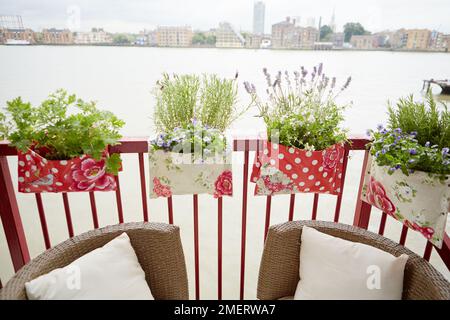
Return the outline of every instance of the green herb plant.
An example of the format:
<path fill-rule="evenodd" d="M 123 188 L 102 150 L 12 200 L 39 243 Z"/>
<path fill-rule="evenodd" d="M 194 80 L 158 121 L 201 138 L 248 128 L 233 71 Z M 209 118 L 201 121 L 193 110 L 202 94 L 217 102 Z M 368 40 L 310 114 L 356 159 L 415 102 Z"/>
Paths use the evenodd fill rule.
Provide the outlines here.
<path fill-rule="evenodd" d="M 371 152 L 379 166 L 389 166 L 389 174 L 401 170 L 406 176 L 416 171 L 416 170 L 438 175 L 443 179 L 450 174 L 450 114 L 446 104 L 442 103 L 440 109 L 430 92 L 425 102 L 415 102 L 413 96 L 399 100 L 395 106 L 389 104 L 388 111 L 389 118 L 387 129 L 380 124 L 376 130 L 369 130 L 368 134 L 372 137 Z"/>
<path fill-rule="evenodd" d="M 158 81 L 154 92 L 156 103 L 153 120 L 158 133 L 157 137 L 149 142 L 155 150 L 162 149 L 166 151 L 172 151 L 177 145 L 177 150 L 181 149 L 185 151 L 193 148 L 179 148 L 180 145 L 202 145 L 205 152 L 209 152 L 208 147 L 214 146 L 215 151 L 226 146 L 225 142 L 224 133 L 237 118 L 247 111 L 250 105 L 240 110 L 237 106 L 237 73 L 234 79 L 221 78 L 214 74 L 205 74 L 200 77 L 196 75 L 173 75 L 163 74 L 162 79 Z"/>
<path fill-rule="evenodd" d="M 7 103 L 4 112 L 0 112 L 0 138 L 9 140 L 11 144 L 24 153 L 30 148 L 44 152 L 43 156 L 50 160 L 66 160 L 83 155 L 89 155 L 98 160 L 102 158 L 104 152 L 108 146 L 117 145 L 120 138 L 119 130 L 125 123 L 109 111 L 98 110 L 95 102 L 86 102 L 60 89 L 50 96 L 37 107 L 32 106 L 30 102 L 25 102 L 19 97 Z M 106 160 L 106 171 L 116 175 L 120 167 L 120 156 L 112 153 Z"/>

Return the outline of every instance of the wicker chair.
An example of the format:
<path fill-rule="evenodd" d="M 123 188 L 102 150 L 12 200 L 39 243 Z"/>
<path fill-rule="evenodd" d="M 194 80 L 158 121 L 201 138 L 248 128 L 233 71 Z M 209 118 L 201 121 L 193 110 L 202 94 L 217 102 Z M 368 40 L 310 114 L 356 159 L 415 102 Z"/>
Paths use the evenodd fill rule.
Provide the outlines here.
<path fill-rule="evenodd" d="M 409 258 L 405 268 L 403 295 L 403 300 L 418 299 L 450 300 L 450 283 L 428 262 L 404 247 L 380 235 L 353 226 L 329 222 L 315 221 L 295 221 L 272 226 L 268 233 L 260 267 L 257 294 L 258 299 L 265 300 L 288 299 L 294 295 L 299 279 L 299 265 L 300 243 L 302 226 L 307 225 L 327 234 L 347 240 L 367 244 L 397 256 L 403 253 L 407 254 Z"/>
<path fill-rule="evenodd" d="M 155 299 L 188 299 L 188 284 L 186 266 L 178 227 L 170 225 L 157 223 L 128 223 L 126 224 L 116 225 L 90 231 L 67 240 L 43 253 L 24 266 L 5 286 L 0 292 L 0 299 L 27 299 L 25 288 L 25 283 L 57 268 L 63 267 L 91 251 L 104 245 L 125 231 L 130 239 L 139 261 L 146 275 L 146 280 Z"/>

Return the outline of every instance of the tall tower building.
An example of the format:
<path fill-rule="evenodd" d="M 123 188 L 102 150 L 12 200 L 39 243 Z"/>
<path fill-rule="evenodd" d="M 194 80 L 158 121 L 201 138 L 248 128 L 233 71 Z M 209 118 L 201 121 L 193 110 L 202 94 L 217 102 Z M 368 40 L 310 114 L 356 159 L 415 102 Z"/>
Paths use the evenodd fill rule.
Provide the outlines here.
<path fill-rule="evenodd" d="M 336 32 L 336 28 L 335 15 L 335 9 L 333 9 L 333 11 L 330 22 L 330 25 L 329 25 L 333 32 L 334 33 Z"/>
<path fill-rule="evenodd" d="M 263 35 L 265 30 L 265 5 L 263 1 L 257 1 L 254 3 L 253 18 L 253 32 L 254 34 Z"/>

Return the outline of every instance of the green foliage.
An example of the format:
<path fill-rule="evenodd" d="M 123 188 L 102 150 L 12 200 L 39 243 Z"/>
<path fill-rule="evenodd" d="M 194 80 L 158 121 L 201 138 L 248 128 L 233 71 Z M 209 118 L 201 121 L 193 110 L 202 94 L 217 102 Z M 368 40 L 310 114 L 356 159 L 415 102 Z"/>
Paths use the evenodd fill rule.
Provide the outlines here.
<path fill-rule="evenodd" d="M 389 166 L 391 173 L 399 169 L 406 175 L 417 170 L 439 175 L 443 178 L 450 173 L 450 156 L 449 152 L 450 140 L 450 114 L 446 105 L 442 102 L 442 110 L 439 109 L 430 92 L 425 102 L 415 102 L 412 95 L 407 98 L 399 99 L 395 107 L 389 104 L 388 111 L 389 118 L 387 130 L 380 125 L 377 131 L 369 131 L 373 139 L 371 146 L 371 153 L 375 156 L 377 164 L 381 166 Z"/>
<path fill-rule="evenodd" d="M 335 101 L 336 97 L 350 85 L 351 77 L 346 82 L 336 93 L 336 78 L 329 79 L 322 71 L 322 64 L 319 64 L 307 79 L 308 72 L 302 67 L 300 72 L 295 71 L 293 80 L 287 71 L 283 75 L 279 71 L 273 83 L 269 73 L 264 69 L 268 87 L 266 91 L 268 97 L 265 102 L 257 95 L 255 86 L 245 83 L 246 90 L 252 97 L 252 101 L 260 109 L 260 115 L 264 120 L 267 126 L 267 132 L 269 140 L 277 139 L 281 144 L 309 150 L 322 150 L 334 144 L 346 141 L 346 130 L 340 127 L 344 119 L 344 111 L 347 105 L 338 105 Z"/>
<path fill-rule="evenodd" d="M 237 101 L 237 84 L 235 79 L 222 79 L 213 74 L 211 75 L 203 75 L 202 84 L 200 95 L 200 104 L 198 109 L 196 112 L 196 116 L 203 124 L 213 128 L 215 128 L 223 132 L 239 117 L 249 108 L 247 108 L 239 112 L 236 107 Z"/>
<path fill-rule="evenodd" d="M 193 36 L 192 40 L 192 44 L 197 45 L 211 45 L 211 46 L 215 45 L 216 41 L 216 36 L 212 35 L 205 35 L 204 33 L 200 32 L 196 32 Z"/>
<path fill-rule="evenodd" d="M 175 75 L 171 78 L 168 74 L 164 74 L 162 79 L 157 82 L 158 86 L 155 91 L 156 103 L 154 115 L 154 122 L 158 131 L 162 133 L 167 133 L 171 132 L 176 128 L 186 128 L 192 123 L 193 119 L 197 119 L 204 125 L 224 132 L 231 124 L 235 120 L 249 108 L 239 111 L 236 106 L 237 102 L 237 87 L 236 78 L 232 79 L 222 79 L 215 75 L 203 75 L 201 78 L 195 75 Z"/>
<path fill-rule="evenodd" d="M 331 35 L 333 34 L 333 31 L 330 26 L 326 25 L 322 25 L 320 29 L 320 40 L 329 40 Z"/>
<path fill-rule="evenodd" d="M 86 102 L 73 95 L 69 95 L 63 90 L 58 90 L 36 108 L 29 103 L 24 103 L 20 97 L 8 102 L 4 113 L 0 113 L 0 136 L 10 141 L 12 145 L 22 151 L 32 147 L 44 151 L 43 156 L 50 160 L 67 160 L 85 154 L 90 155 L 96 159 L 100 159 L 108 145 L 116 145 L 121 137 L 119 130 L 125 123 L 108 111 L 101 111 L 96 108 L 95 102 Z M 120 157 L 112 154 L 107 161 L 107 171 L 116 174 L 120 165 Z"/>
<path fill-rule="evenodd" d="M 344 26 L 344 41 L 346 42 L 350 42 L 351 37 L 354 35 L 361 35 L 370 34 L 370 32 L 366 31 L 362 25 L 358 22 L 358 23 L 349 22 L 351 23 L 346 23 Z"/>
<path fill-rule="evenodd" d="M 200 87 L 200 80 L 198 76 L 194 75 L 175 75 L 172 77 L 165 73 L 162 78 L 162 79 L 157 82 L 157 88 L 155 88 L 154 93 L 156 100 L 156 104 L 154 114 L 154 124 L 159 132 L 171 132 L 177 127 L 187 127 L 191 122 L 194 117 L 195 110 L 197 107 L 197 103 Z"/>
<path fill-rule="evenodd" d="M 376 163 L 381 166 L 390 166 L 389 173 L 391 174 L 397 170 L 401 170 L 404 174 L 408 175 L 417 170 L 439 175 L 443 178 L 450 173 L 450 156 L 448 147 L 441 148 L 437 145 L 433 145 L 428 142 L 423 145 L 418 142 L 418 136 L 415 132 L 411 133 L 404 133 L 399 129 L 389 130 L 379 127 L 378 131 L 370 131 L 373 141 L 371 144 L 371 153 L 375 158 Z"/>
<path fill-rule="evenodd" d="M 440 111 L 430 91 L 425 102 L 415 102 L 412 95 L 406 98 L 399 99 L 395 107 L 389 104 L 388 109 L 389 118 L 388 125 L 390 129 L 400 128 L 404 132 L 416 132 L 418 141 L 422 146 L 428 142 L 441 148 L 450 147 L 450 113 L 445 103 L 441 103 L 442 110 Z"/>
<path fill-rule="evenodd" d="M 122 45 L 126 45 L 130 44 L 134 42 L 134 37 L 130 35 L 126 34 L 115 34 L 113 37 L 113 43 L 115 44 Z"/>

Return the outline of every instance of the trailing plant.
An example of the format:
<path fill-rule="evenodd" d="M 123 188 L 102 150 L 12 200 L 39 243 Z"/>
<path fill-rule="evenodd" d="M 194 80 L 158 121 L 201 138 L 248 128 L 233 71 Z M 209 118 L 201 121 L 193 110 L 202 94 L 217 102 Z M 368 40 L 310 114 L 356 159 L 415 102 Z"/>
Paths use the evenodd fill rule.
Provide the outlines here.
<path fill-rule="evenodd" d="M 369 134 L 373 140 L 371 144 L 371 153 L 379 166 L 390 166 L 389 173 L 400 170 L 407 175 L 417 170 L 439 175 L 443 178 L 450 173 L 450 155 L 449 151 L 450 141 L 450 114 L 446 105 L 442 103 L 442 110 L 439 110 L 431 94 L 428 94 L 426 102 L 415 102 L 413 96 L 399 100 L 396 106 L 389 105 L 388 112 L 389 117 L 387 129 L 380 125 L 377 130 L 369 130 Z"/>
<path fill-rule="evenodd" d="M 266 68 L 262 69 L 267 81 L 266 98 L 262 99 L 257 93 L 254 85 L 247 82 L 244 83 L 246 90 L 252 97 L 252 103 L 258 107 L 260 114 L 267 126 L 268 140 L 277 139 L 280 144 L 310 150 L 322 150 L 334 144 L 347 141 L 346 130 L 341 127 L 344 117 L 344 112 L 348 105 L 341 105 L 336 102 L 336 98 L 348 87 L 351 81 L 350 76 L 343 86 L 338 89 L 335 77 L 330 78 L 323 73 L 323 64 L 318 64 L 310 74 L 303 66 L 299 71 L 294 71 L 292 76 L 288 71 L 277 73 L 274 80 Z"/>
<path fill-rule="evenodd" d="M 150 143 L 154 150 L 160 150 L 184 153 L 198 153 L 203 158 L 212 157 L 224 150 L 226 146 L 226 139 L 220 130 L 212 128 L 203 125 L 198 121 L 194 121 L 185 128 L 179 127 L 168 133 L 161 133 L 153 140 Z"/>
<path fill-rule="evenodd" d="M 20 97 L 8 102 L 4 112 L 0 112 L 0 137 L 9 140 L 11 144 L 24 153 L 30 148 L 37 150 L 42 156 L 49 160 L 66 160 L 83 155 L 89 155 L 98 160 L 100 159 L 109 145 L 116 145 L 121 137 L 119 130 L 125 123 L 110 112 L 98 110 L 95 102 L 86 102 L 60 89 L 50 96 L 37 107 L 32 106 L 30 102 L 23 102 Z M 120 155 L 112 154 L 106 160 L 106 170 L 110 173 L 117 174 L 120 166 Z"/>
<path fill-rule="evenodd" d="M 154 92 L 156 99 L 156 106 L 154 114 L 154 123 L 159 135 L 149 143 L 156 149 L 163 149 L 170 152 L 176 146 L 185 152 L 190 148 L 181 148 L 177 145 L 182 143 L 195 145 L 199 142 L 204 148 L 212 144 L 216 147 L 221 146 L 225 149 L 225 140 L 223 133 L 232 123 L 248 109 L 250 105 L 242 110 L 237 109 L 237 73 L 234 79 L 223 79 L 214 74 L 210 75 L 205 74 L 201 77 L 194 75 L 173 75 L 163 74 L 162 79 L 158 81 Z M 199 138 L 207 140 L 200 143 Z"/>

